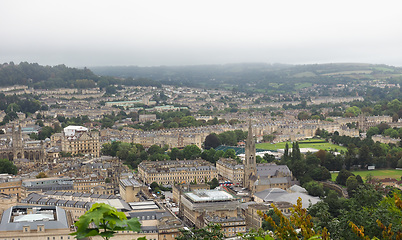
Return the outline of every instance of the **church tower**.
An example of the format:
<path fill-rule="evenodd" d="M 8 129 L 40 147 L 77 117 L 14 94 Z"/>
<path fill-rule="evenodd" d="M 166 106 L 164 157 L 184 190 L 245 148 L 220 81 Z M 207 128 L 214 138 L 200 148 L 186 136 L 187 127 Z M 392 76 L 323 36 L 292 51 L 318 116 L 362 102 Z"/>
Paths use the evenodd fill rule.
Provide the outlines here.
<path fill-rule="evenodd" d="M 256 178 L 256 150 L 254 137 L 252 132 L 251 121 L 250 119 L 249 125 L 248 136 L 246 142 L 245 150 L 244 171 L 243 187 L 248 188 L 251 192 L 253 183 L 254 178 Z"/>
<path fill-rule="evenodd" d="M 13 160 L 18 159 L 23 157 L 23 147 L 22 136 L 21 125 L 19 125 L 18 129 L 16 132 L 15 127 L 13 124 L 12 131 L 12 146 L 13 156 Z"/>

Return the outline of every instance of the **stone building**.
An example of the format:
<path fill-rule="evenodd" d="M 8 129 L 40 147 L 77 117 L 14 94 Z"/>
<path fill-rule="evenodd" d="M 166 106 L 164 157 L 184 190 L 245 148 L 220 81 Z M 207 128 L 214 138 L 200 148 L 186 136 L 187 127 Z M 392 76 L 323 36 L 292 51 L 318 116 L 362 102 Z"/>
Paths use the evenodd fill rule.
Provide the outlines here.
<path fill-rule="evenodd" d="M 249 202 L 241 205 L 242 210 L 244 217 L 245 215 L 246 221 L 247 229 L 257 229 L 261 228 L 264 221 L 264 218 L 258 213 L 262 213 L 267 214 L 270 210 L 274 210 L 270 203 L 263 203 Z M 291 212 L 290 209 L 293 208 L 293 204 L 292 204 L 288 202 L 275 202 L 274 204 L 276 208 L 281 211 L 283 215 L 288 216 L 289 216 Z"/>
<path fill-rule="evenodd" d="M 262 224 L 264 220 L 260 215 L 259 212 L 263 213 L 267 213 L 271 208 L 268 204 L 264 204 L 252 203 L 253 204 L 248 204 L 246 208 L 245 209 L 244 214 L 246 218 L 246 222 L 248 230 L 249 229 L 258 229 L 262 227 Z"/>
<path fill-rule="evenodd" d="M 29 179 L 23 180 L 22 183 L 21 192 L 21 196 L 22 198 L 26 197 L 30 193 L 39 193 L 52 190 L 71 192 L 75 191 L 74 190 L 73 185 L 73 179 L 66 177 L 58 178 L 60 177 L 53 177 L 51 178 Z"/>
<path fill-rule="evenodd" d="M 18 201 L 17 196 L 18 195 L 9 195 L 1 193 L 0 194 L 0 216 L 2 215 L 5 210 L 17 204 Z"/>
<path fill-rule="evenodd" d="M 207 215 L 204 219 L 205 226 L 209 225 L 210 224 L 220 224 L 221 226 L 221 231 L 223 231 L 225 237 L 227 238 L 234 237 L 238 236 L 239 233 L 243 234 L 246 233 L 246 222 L 245 218 L 240 216 L 232 217 L 225 217 L 213 216 Z"/>
<path fill-rule="evenodd" d="M 252 184 L 250 190 L 257 191 L 261 191 L 267 188 L 280 188 L 285 189 L 291 186 L 291 182 L 293 177 L 291 172 L 289 168 L 285 165 L 267 164 L 256 164 L 256 172 L 255 179 Z M 244 164 L 239 164 L 233 159 L 229 159 L 221 158 L 216 164 L 216 166 L 218 173 L 223 179 L 231 182 L 236 185 L 243 186 L 244 172 Z"/>
<path fill-rule="evenodd" d="M 224 232 L 226 236 L 235 236 L 239 232 L 245 232 L 245 219 L 240 216 L 239 207 L 238 209 L 240 203 L 238 199 L 234 197 L 230 194 L 224 191 L 216 190 L 199 190 L 194 192 L 184 193 L 181 197 L 180 211 L 183 213 L 183 218 L 186 223 L 196 227 L 197 228 L 201 228 L 205 226 L 209 223 L 218 223 L 222 224 L 223 229 L 228 229 Z"/>
<path fill-rule="evenodd" d="M 244 164 L 238 164 L 236 160 L 229 158 L 221 158 L 216 162 L 216 166 L 218 173 L 224 180 L 232 182 L 235 185 L 239 186 L 243 186 L 244 174 Z"/>
<path fill-rule="evenodd" d="M 146 184 L 150 184 L 153 182 L 164 185 L 173 185 L 176 183 L 188 183 L 192 182 L 201 183 L 205 183 L 210 181 L 214 178 L 218 178 L 218 173 L 215 166 L 208 162 L 204 160 L 186 160 L 174 161 L 171 160 L 167 161 L 159 161 L 155 162 L 149 161 L 144 161 L 139 164 L 138 169 L 138 173 L 141 180 Z"/>
<path fill-rule="evenodd" d="M 143 122 L 142 123 L 149 121 L 156 121 L 157 117 L 156 119 L 156 114 L 143 114 L 139 115 L 139 122 Z"/>
<path fill-rule="evenodd" d="M 184 193 L 189 192 L 201 190 L 209 190 L 210 188 L 211 187 L 207 184 L 174 184 L 176 185 L 172 186 L 172 200 L 179 205 L 181 197 Z"/>
<path fill-rule="evenodd" d="M 139 194 L 141 190 L 145 188 L 145 186 L 134 179 L 132 178 L 128 178 L 124 179 L 120 179 L 119 190 L 121 198 L 127 202 L 136 202 L 140 201 L 140 199 L 138 195 Z"/>
<path fill-rule="evenodd" d="M 7 209 L 2 216 L 0 224 L 0 232 L 2 239 L 18 239 L 22 240 L 45 239 L 73 239 L 75 237 L 68 235 L 73 232 L 70 227 L 74 222 L 69 221 L 65 210 L 56 206 L 14 206 Z"/>
<path fill-rule="evenodd" d="M 179 234 L 180 236 L 180 231 L 184 226 L 181 220 L 155 202 L 149 201 L 151 202 L 142 202 L 130 204 L 133 210 L 132 210 L 126 214 L 128 218 L 138 218 L 141 224 L 141 232 L 136 234 L 139 237 L 146 236 L 146 239 L 163 240 L 174 240 Z M 137 239 L 132 235 L 126 234 L 125 238 L 123 234 L 119 233 L 113 239 Z"/>
<path fill-rule="evenodd" d="M 256 151 L 255 142 L 250 121 L 248 135 L 245 148 L 245 155 L 244 164 L 238 164 L 234 159 L 221 159 L 217 162 L 216 166 L 218 173 L 223 179 L 231 181 L 236 185 L 240 185 L 245 188 L 248 189 L 251 194 L 269 188 L 280 188 L 285 189 L 291 186 L 292 174 L 288 167 L 284 165 L 266 164 L 256 164 Z"/>
<path fill-rule="evenodd" d="M 20 180 L 16 180 L 18 181 L 0 181 L 0 193 L 8 195 L 15 195 L 18 197 L 22 196 L 21 195 L 21 187 L 22 181 Z"/>
<path fill-rule="evenodd" d="M 81 126 L 69 126 L 64 128 L 63 135 L 61 139 L 61 151 L 68 152 L 74 155 L 86 155 L 94 157 L 100 157 L 100 140 L 98 131 L 90 131 L 86 128 Z M 53 139 L 58 140 L 58 137 Z"/>
<path fill-rule="evenodd" d="M 210 190 L 210 186 L 207 184 L 174 184 L 176 185 L 172 186 L 172 198 L 173 202 L 177 204 L 178 208 L 178 216 L 182 218 L 183 216 L 183 209 L 181 201 L 181 196 L 186 193 L 190 192 L 206 190 Z"/>
<path fill-rule="evenodd" d="M 394 144 L 396 145 L 402 140 L 393 138 L 386 136 L 379 135 L 375 135 L 371 137 L 374 142 L 378 142 L 377 141 L 382 143 L 389 144 Z"/>
<path fill-rule="evenodd" d="M 11 138 L 6 139 L 0 143 L 0 158 L 9 159 L 7 160 L 14 161 L 20 159 L 27 159 L 31 161 L 38 162 L 44 162 L 46 158 L 45 144 L 41 141 L 37 142 L 37 144 L 28 144 L 30 141 L 23 139 L 21 126 L 20 124 L 16 130 L 14 124 L 11 129 Z"/>
<path fill-rule="evenodd" d="M 244 170 L 243 183 L 243 187 L 248 188 L 246 189 L 252 190 L 254 182 L 257 180 L 256 157 L 256 153 L 255 140 L 252 132 L 251 121 L 250 121 L 249 125 L 248 136 L 246 142 L 245 151 Z"/>
<path fill-rule="evenodd" d="M 73 184 L 74 192 L 90 193 L 109 194 L 114 194 L 114 189 L 112 185 L 105 182 L 106 179 L 102 177 L 95 174 L 91 174 L 84 177 L 78 178 L 73 179 Z"/>

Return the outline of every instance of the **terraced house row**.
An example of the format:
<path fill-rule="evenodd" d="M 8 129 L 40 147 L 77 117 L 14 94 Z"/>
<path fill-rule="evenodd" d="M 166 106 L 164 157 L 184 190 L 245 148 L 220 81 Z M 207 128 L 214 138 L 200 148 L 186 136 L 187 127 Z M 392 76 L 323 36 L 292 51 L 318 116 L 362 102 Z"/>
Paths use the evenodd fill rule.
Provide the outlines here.
<path fill-rule="evenodd" d="M 154 182 L 165 185 L 172 185 L 175 183 L 187 183 L 192 182 L 203 183 L 211 181 L 214 178 L 218 178 L 218 172 L 215 166 L 208 162 L 200 159 L 200 160 L 163 161 L 159 162 L 144 161 L 139 164 L 138 169 L 139 177 L 143 180 L 145 184 L 150 184 Z"/>

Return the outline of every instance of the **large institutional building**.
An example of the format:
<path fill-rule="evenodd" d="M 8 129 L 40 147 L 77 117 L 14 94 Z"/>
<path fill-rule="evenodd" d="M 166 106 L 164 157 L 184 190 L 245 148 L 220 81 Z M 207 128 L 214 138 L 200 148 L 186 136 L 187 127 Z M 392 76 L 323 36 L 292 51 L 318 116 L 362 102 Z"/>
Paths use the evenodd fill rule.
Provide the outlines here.
<path fill-rule="evenodd" d="M 251 187 L 255 190 L 255 192 L 261 191 L 267 188 L 278 188 L 285 189 L 290 187 L 290 184 L 293 177 L 291 172 L 289 168 L 285 165 L 267 164 L 256 164 L 256 176 Z M 235 186 L 243 186 L 244 175 L 245 171 L 244 169 L 244 165 L 236 162 L 236 160 L 227 158 L 221 158 L 216 164 L 216 166 L 218 173 L 224 180 L 232 182 Z"/>
<path fill-rule="evenodd" d="M 13 125 L 12 130 L 11 138 L 1 139 L 0 148 L 0 158 L 9 159 L 7 160 L 13 161 L 17 159 L 22 159 L 24 158 L 30 160 L 30 161 L 41 162 L 45 161 L 46 157 L 45 145 L 44 145 L 43 141 L 32 141 L 23 139 L 21 126 L 18 126 L 18 130 Z"/>
<path fill-rule="evenodd" d="M 225 180 L 232 182 L 235 186 L 241 186 L 248 189 L 252 193 L 258 192 L 268 188 L 278 188 L 285 189 L 289 188 L 292 180 L 292 173 L 286 165 L 264 164 L 256 164 L 256 153 L 255 142 L 250 123 L 245 149 L 245 155 L 244 164 L 239 164 L 236 160 L 228 158 L 222 158 L 215 164 L 219 175 Z"/>
<path fill-rule="evenodd" d="M 158 162 L 144 161 L 139 164 L 138 168 L 138 172 L 139 176 L 145 184 L 150 184 L 153 182 L 164 185 L 173 185 L 176 183 L 188 183 L 192 182 L 197 183 L 203 183 L 210 182 L 214 178 L 218 178 L 218 173 L 216 167 L 211 164 L 211 163 L 204 160 L 183 160 L 177 161 L 171 160 L 173 161 L 162 161 Z"/>
<path fill-rule="evenodd" d="M 22 240 L 45 239 L 74 239 L 74 237 L 69 235 L 72 231 L 70 231 L 70 226 L 74 223 L 68 220 L 65 209 L 55 206 L 14 206 L 4 211 L 0 224 L 0 232 L 2 239 L 18 239 Z"/>
<path fill-rule="evenodd" d="M 85 155 L 89 155 L 95 157 L 100 157 L 100 150 L 99 131 L 93 131 L 89 132 L 87 128 L 80 126 L 69 126 L 64 129 L 63 134 L 61 138 L 61 151 L 68 152 L 74 155 L 78 155 L 80 154 Z"/>
<path fill-rule="evenodd" d="M 201 228 L 210 224 L 220 224 L 226 237 L 233 237 L 240 233 L 246 233 L 246 225 L 245 218 L 240 216 L 239 207 L 239 199 L 234 197 L 226 191 L 214 190 L 196 190 L 196 191 L 184 193 L 181 197 L 180 202 L 184 219 L 187 223 L 198 228 Z"/>

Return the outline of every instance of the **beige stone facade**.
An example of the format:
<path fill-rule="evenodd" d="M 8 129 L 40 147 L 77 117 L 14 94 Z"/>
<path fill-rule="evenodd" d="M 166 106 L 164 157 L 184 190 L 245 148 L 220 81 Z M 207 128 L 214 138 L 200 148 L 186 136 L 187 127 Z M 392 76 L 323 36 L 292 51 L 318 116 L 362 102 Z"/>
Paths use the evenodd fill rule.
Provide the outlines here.
<path fill-rule="evenodd" d="M 112 186 L 110 186 L 110 184 L 105 183 L 105 179 L 101 177 L 99 177 L 95 175 L 96 176 L 89 176 L 81 178 L 75 178 L 73 182 L 74 193 L 75 192 L 86 193 L 107 194 L 114 194 L 114 190 Z"/>
<path fill-rule="evenodd" d="M 242 217 L 237 216 L 235 217 L 221 217 L 207 216 L 204 218 L 205 226 L 206 226 L 210 224 L 220 224 L 221 226 L 221 230 L 224 234 L 224 236 L 228 238 L 237 236 L 241 233 L 242 234 L 246 233 L 247 230 L 246 225 L 246 219 Z"/>
<path fill-rule="evenodd" d="M 5 210 L 17 204 L 18 200 L 16 195 L 8 195 L 0 193 L 0 217 L 3 214 L 4 210 Z"/>
<path fill-rule="evenodd" d="M 48 206 L 27 206 L 13 206 L 5 211 L 1 219 L 0 226 L 0 230 L 1 238 L 5 240 L 19 239 L 22 240 L 51 240 L 55 239 L 59 240 L 62 239 L 64 240 L 73 239 L 75 237 L 68 235 L 73 232 L 70 227 L 73 222 L 67 216 L 65 210 L 58 207 Z M 33 221 L 29 221 L 21 220 L 24 218 L 33 218 Z M 50 218 L 45 218 L 40 215 L 43 213 Z M 16 220 L 18 216 L 20 219 Z"/>
<path fill-rule="evenodd" d="M 135 202 L 140 201 L 140 199 L 138 195 L 140 191 L 145 187 L 137 181 L 133 179 L 127 178 L 129 179 L 122 179 L 121 178 L 119 186 L 120 194 L 121 198 L 127 202 Z"/>
<path fill-rule="evenodd" d="M 217 161 L 216 166 L 219 175 L 223 177 L 224 180 L 227 180 L 232 182 L 233 184 L 238 185 L 243 185 L 244 171 L 244 166 L 243 164 L 239 164 L 234 160 L 230 158 L 222 158 Z"/>
<path fill-rule="evenodd" d="M 261 228 L 264 221 L 263 217 L 259 214 L 263 214 L 266 213 L 270 210 L 273 209 L 270 204 L 262 203 L 254 203 L 256 204 L 251 204 L 247 206 L 248 207 L 244 210 L 244 214 L 246 218 L 247 228 L 250 229 L 257 229 Z M 275 203 L 275 208 L 276 207 L 285 215 L 289 215 L 290 213 L 290 209 L 293 208 L 293 205 L 289 203 L 285 202 L 277 202 L 279 203 Z"/>
<path fill-rule="evenodd" d="M 265 204 L 260 204 L 256 203 L 258 204 L 252 204 L 248 205 L 246 210 L 245 213 L 246 220 L 247 224 L 247 228 L 252 229 L 258 229 L 262 227 L 262 222 L 265 220 L 260 216 L 259 212 L 264 213 L 268 212 L 271 209 L 269 205 Z"/>
<path fill-rule="evenodd" d="M 43 141 L 27 141 L 27 137 L 23 136 L 21 124 L 16 128 L 14 123 L 12 126 L 11 134 L 7 134 L 8 138 L 5 142 L 0 145 L 0 158 L 7 159 L 11 161 L 14 161 L 25 158 L 33 162 L 44 162 L 46 158 L 45 145 Z"/>
<path fill-rule="evenodd" d="M 21 189 L 22 181 L 11 181 L 9 182 L 0 182 L 0 193 L 8 195 L 17 195 L 19 198 L 21 195 Z"/>
<path fill-rule="evenodd" d="M 101 146 L 100 143 L 99 132 L 97 131 L 92 131 L 90 132 L 84 132 L 80 134 L 78 134 L 74 137 L 67 137 L 65 134 L 61 139 L 61 149 L 62 151 L 71 153 L 73 155 L 88 155 L 94 157 L 99 157 L 100 155 L 100 150 Z M 57 139 L 59 138 L 55 138 L 55 140 Z"/>
<path fill-rule="evenodd" d="M 158 162 L 145 161 L 141 162 L 138 167 L 138 173 L 141 180 L 146 184 L 150 184 L 153 182 L 164 185 L 173 185 L 176 183 L 188 183 L 192 182 L 203 183 L 211 181 L 214 178 L 218 178 L 218 173 L 215 167 L 210 163 L 204 160 L 183 160 L 179 161 L 156 161 Z"/>
<path fill-rule="evenodd" d="M 206 223 L 204 219 L 208 216 L 212 217 L 227 218 L 235 218 L 238 216 L 238 212 L 239 200 L 235 198 L 228 193 L 224 191 L 212 190 L 201 190 L 188 193 L 184 193 L 181 197 L 181 202 L 180 206 L 183 210 L 180 210 L 183 214 L 184 221 L 193 226 L 200 228 L 204 227 Z"/>
<path fill-rule="evenodd" d="M 286 189 L 290 187 L 290 184 L 293 177 L 291 172 L 286 165 L 264 164 L 256 164 L 256 175 L 253 179 L 249 189 L 255 192 L 261 191 L 268 188 L 277 188 Z M 239 164 L 235 161 L 237 160 L 221 158 L 216 164 L 216 167 L 219 175 L 225 180 L 232 182 L 236 185 L 245 186 L 243 185 L 244 173 L 244 164 Z"/>

